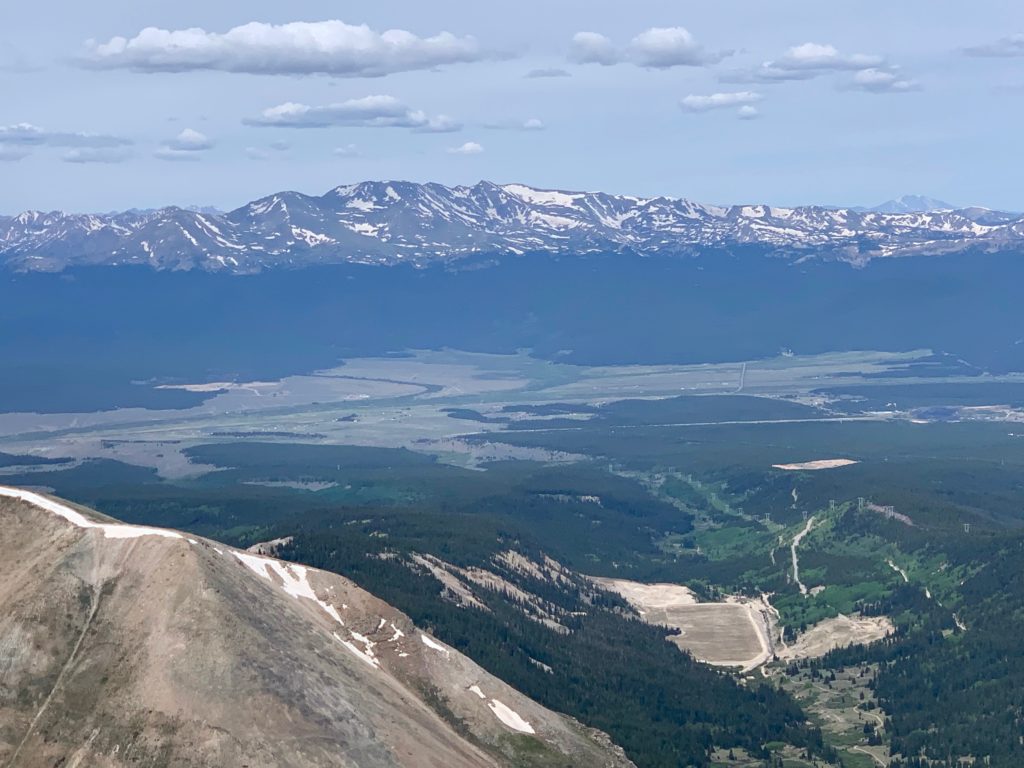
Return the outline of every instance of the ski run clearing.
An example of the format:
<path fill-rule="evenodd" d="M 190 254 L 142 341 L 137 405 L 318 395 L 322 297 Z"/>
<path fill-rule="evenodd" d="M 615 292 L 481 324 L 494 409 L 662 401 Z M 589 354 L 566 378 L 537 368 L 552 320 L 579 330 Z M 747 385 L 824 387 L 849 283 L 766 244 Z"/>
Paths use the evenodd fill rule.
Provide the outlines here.
<path fill-rule="evenodd" d="M 849 459 L 823 459 L 799 463 L 781 464 L 773 464 L 772 468 L 788 471 L 820 470 L 838 468 L 853 465 L 859 463 L 858 461 Z"/>

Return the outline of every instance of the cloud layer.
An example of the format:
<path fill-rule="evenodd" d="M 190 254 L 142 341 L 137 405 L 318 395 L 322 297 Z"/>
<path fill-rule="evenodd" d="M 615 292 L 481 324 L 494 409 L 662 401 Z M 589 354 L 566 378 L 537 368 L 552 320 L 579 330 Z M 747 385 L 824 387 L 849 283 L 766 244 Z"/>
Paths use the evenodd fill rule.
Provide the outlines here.
<path fill-rule="evenodd" d="M 393 127 L 413 129 L 418 132 L 439 133 L 457 131 L 462 127 L 458 122 L 444 115 L 428 116 L 424 111 L 412 109 L 396 98 L 388 95 L 373 95 L 342 102 L 316 106 L 287 102 L 265 110 L 259 116 L 243 121 L 248 125 L 261 127 L 320 128 L 336 126 L 367 127 Z"/>
<path fill-rule="evenodd" d="M 74 132 L 51 131 L 26 122 L 7 126 L 0 126 L 0 145 L 35 146 L 108 148 L 130 146 L 133 142 L 129 139 L 112 135 Z"/>
<path fill-rule="evenodd" d="M 725 74 L 720 78 L 724 82 L 761 82 L 768 83 L 795 80 L 808 80 L 827 74 L 842 71 L 853 71 L 881 67 L 884 63 L 884 57 L 860 53 L 850 54 L 841 53 L 834 45 L 809 42 L 789 48 L 777 59 L 766 61 L 753 69 L 735 71 Z"/>
<path fill-rule="evenodd" d="M 720 61 L 732 52 L 710 52 L 696 42 L 692 34 L 684 27 L 653 27 L 635 36 L 625 48 L 617 48 L 611 40 L 603 34 L 585 31 L 576 33 L 572 38 L 569 56 L 570 60 L 582 64 L 597 64 L 608 66 L 623 63 L 631 63 L 642 67 L 662 69 L 678 66 L 705 66 Z"/>
<path fill-rule="evenodd" d="M 707 95 L 689 95 L 681 100 L 680 105 L 684 110 L 691 112 L 704 112 L 712 110 L 737 106 L 750 105 L 761 100 L 762 96 L 758 93 L 749 91 L 740 92 L 724 92 Z"/>
<path fill-rule="evenodd" d="M 370 77 L 405 71 L 427 69 L 446 64 L 475 61 L 485 58 L 473 37 L 457 37 L 445 31 L 426 39 L 404 30 L 394 29 L 379 33 L 365 25 L 350 25 L 338 20 L 317 22 L 296 22 L 277 25 L 253 22 L 219 33 L 197 28 L 171 30 L 147 27 L 131 38 L 115 37 L 104 43 L 88 42 L 82 64 L 96 68 L 124 68 L 142 72 L 173 72 L 205 70 L 258 74 L 321 74 Z"/>

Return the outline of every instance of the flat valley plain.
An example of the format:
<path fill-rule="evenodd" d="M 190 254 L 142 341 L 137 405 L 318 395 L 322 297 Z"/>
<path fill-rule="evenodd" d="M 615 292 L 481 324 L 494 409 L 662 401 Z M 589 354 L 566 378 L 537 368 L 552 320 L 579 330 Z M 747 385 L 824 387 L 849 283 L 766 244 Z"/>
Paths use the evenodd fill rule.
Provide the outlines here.
<path fill-rule="evenodd" d="M 802 696 L 788 681 L 821 682 L 822 655 L 837 646 L 908 636 L 922 628 L 970 637 L 971 611 L 963 596 L 990 546 L 1024 528 L 1018 505 L 1024 473 L 1024 376 L 989 376 L 963 362 L 925 350 L 903 353 L 855 352 L 775 358 L 727 364 L 586 367 L 539 360 L 527 354 L 495 355 L 443 350 L 349 360 L 339 367 L 272 381 L 189 381 L 155 384 L 206 398 L 180 410 L 123 409 L 73 414 L 0 413 L 0 483 L 46 488 L 130 522 L 179 527 L 241 547 L 278 540 L 278 555 L 343 573 L 406 612 L 491 671 L 548 706 L 581 717 L 565 687 L 581 673 L 567 664 L 588 654 L 565 638 L 586 639 L 592 596 L 574 580 L 583 575 L 607 580 L 639 620 L 655 625 L 648 637 L 726 669 L 752 690 L 766 679 Z M 907 737 L 897 728 L 868 735 L 826 730 L 826 740 L 855 763 L 896 754 Z M 633 754 L 646 754 L 626 723 L 652 714 L 618 711 L 610 693 L 593 725 L 606 729 Z M 510 626 L 527 654 L 494 646 L 482 625 Z M 872 692 L 873 720 L 900 717 L 906 702 Z M 548 563 L 544 586 L 510 562 Z M 639 632 L 599 612 L 604 632 Z M 794 744 L 782 744 L 779 754 L 797 760 Z"/>

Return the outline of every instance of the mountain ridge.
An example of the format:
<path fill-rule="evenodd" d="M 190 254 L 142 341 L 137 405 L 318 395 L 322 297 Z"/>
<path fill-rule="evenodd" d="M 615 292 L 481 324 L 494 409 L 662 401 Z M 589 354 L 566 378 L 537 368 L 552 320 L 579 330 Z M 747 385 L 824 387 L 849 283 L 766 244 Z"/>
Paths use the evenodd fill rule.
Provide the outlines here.
<path fill-rule="evenodd" d="M 990 253 L 1024 248 L 1024 215 L 977 208 L 884 212 L 817 206 L 783 207 L 758 204 L 722 206 L 698 203 L 684 198 L 650 197 L 539 189 L 521 184 L 480 183 L 455 187 L 399 181 L 366 181 L 333 188 L 319 197 L 291 191 L 269 195 L 222 214 L 173 206 L 155 210 L 100 214 L 28 211 L 0 219 L 0 262 L 15 271 L 59 271 L 72 266 L 142 264 L 158 269 L 196 269 L 237 273 L 335 263 L 414 264 L 450 263 L 476 256 L 508 257 L 538 252 L 561 256 L 600 253 L 685 257 L 705 252 L 756 248 L 768 255 L 796 261 L 815 257 L 861 265 L 877 258 L 958 253 L 978 249 Z"/>
<path fill-rule="evenodd" d="M 170 529 L 123 524 L 99 514 L 31 491 L 0 486 L 0 520 L 13 563 L 0 590 L 0 630 L 5 664 L 0 683 L 0 759 L 6 765 L 31 768 L 61 764 L 118 768 L 126 765 L 227 766 L 275 765 L 296 768 L 378 765 L 396 768 L 444 765 L 459 768 L 577 764 L 626 768 L 633 764 L 603 735 L 537 704 L 415 626 L 409 618 L 341 576 L 224 545 Z"/>

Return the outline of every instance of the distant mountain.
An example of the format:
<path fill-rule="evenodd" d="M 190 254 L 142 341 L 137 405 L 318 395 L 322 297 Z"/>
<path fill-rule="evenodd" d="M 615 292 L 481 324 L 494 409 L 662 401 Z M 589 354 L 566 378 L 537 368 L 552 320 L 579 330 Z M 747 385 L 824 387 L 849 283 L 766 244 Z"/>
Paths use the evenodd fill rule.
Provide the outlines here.
<path fill-rule="evenodd" d="M 627 768 L 633 764 L 604 735 L 542 707 L 413 625 L 409 618 L 340 576 L 164 529 L 127 525 L 52 498 L 0 486 L 0 517 L 6 550 L 14 554 L 0 586 L 0 632 L 4 651 L 0 690 L 0 760 L 11 766 L 88 766 L 171 765 L 189 768 L 376 766 L 387 768 L 585 765 L 597 768 Z"/>
<path fill-rule="evenodd" d="M 859 263 L 882 257 L 954 253 L 968 250 L 1009 251 L 1024 247 L 1024 216 L 977 209 L 882 212 L 812 206 L 785 208 L 763 205 L 717 206 L 664 197 L 647 198 L 591 192 L 541 190 L 518 184 L 499 185 L 484 181 L 470 187 L 374 181 L 337 187 L 318 197 L 288 191 L 269 196 L 224 214 L 176 208 L 102 215 L 28 211 L 13 217 L 0 217 L 0 261 L 12 269 L 58 271 L 68 266 L 98 264 L 146 264 L 159 269 L 196 269 L 248 273 L 276 267 L 298 267 L 325 263 L 418 264 L 452 261 L 475 255 L 510 256 L 533 253 L 574 255 L 598 252 L 674 256 L 756 249 L 768 255 L 793 259 L 819 258 Z"/>
<path fill-rule="evenodd" d="M 955 210 L 957 207 L 943 201 L 925 196 L 913 195 L 905 195 L 898 198 L 890 200 L 870 208 L 869 211 L 881 213 L 898 214 Z"/>

